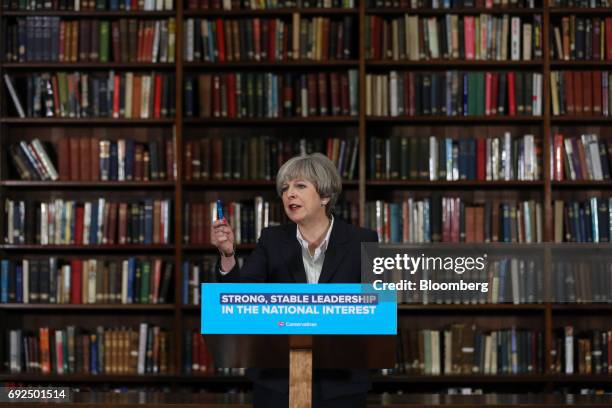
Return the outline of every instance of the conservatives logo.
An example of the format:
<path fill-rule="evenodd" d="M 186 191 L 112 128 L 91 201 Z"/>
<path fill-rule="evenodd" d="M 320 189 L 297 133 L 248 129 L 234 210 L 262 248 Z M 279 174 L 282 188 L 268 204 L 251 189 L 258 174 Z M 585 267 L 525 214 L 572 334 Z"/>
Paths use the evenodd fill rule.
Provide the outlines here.
<path fill-rule="evenodd" d="M 285 322 L 281 321 L 279 321 L 278 324 L 279 327 L 283 327 L 285 326 Z"/>

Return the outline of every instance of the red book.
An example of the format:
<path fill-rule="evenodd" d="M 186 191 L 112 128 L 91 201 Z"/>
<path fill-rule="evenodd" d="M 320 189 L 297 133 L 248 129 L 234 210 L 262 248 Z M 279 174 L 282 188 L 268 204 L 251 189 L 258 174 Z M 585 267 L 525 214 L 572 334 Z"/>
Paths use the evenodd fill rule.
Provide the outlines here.
<path fill-rule="evenodd" d="M 466 60 L 475 60 L 475 45 L 474 41 L 475 37 L 474 35 L 475 27 L 475 23 L 474 16 L 464 16 L 464 36 L 465 52 L 465 56 Z"/>
<path fill-rule="evenodd" d="M 58 169 L 60 181 L 67 181 L 71 179 L 70 167 L 71 159 L 69 148 L 69 138 L 61 137 L 58 142 L 58 157 L 59 169 Z"/>
<path fill-rule="evenodd" d="M 70 264 L 71 266 L 71 283 L 70 304 L 82 304 L 82 267 L 83 263 L 82 260 L 71 260 Z"/>
<path fill-rule="evenodd" d="M 340 73 L 340 79 L 341 87 L 340 89 L 342 113 L 343 115 L 348 116 L 350 113 L 350 102 L 349 91 L 348 74 L 344 73 Z"/>
<path fill-rule="evenodd" d="M 601 71 L 592 71 L 593 96 L 592 105 L 592 111 L 594 115 L 602 115 L 602 75 Z"/>
<path fill-rule="evenodd" d="M 147 21 L 139 21 L 138 23 L 137 40 L 138 38 L 137 53 L 137 62 L 143 62 L 144 58 L 145 38 L 145 30 L 144 26 L 146 22 Z"/>
<path fill-rule="evenodd" d="M 477 179 L 482 181 L 486 180 L 486 139 L 482 138 L 476 139 L 477 157 Z"/>
<path fill-rule="evenodd" d="M 409 114 L 411 116 L 415 116 L 415 73 L 410 71 L 408 75 L 409 79 L 409 100 L 408 98 Z"/>
<path fill-rule="evenodd" d="M 450 204 L 449 205 L 450 199 L 443 197 L 442 200 L 442 242 L 450 242 L 450 230 L 449 215 L 448 217 Z"/>
<path fill-rule="evenodd" d="M 593 89 L 592 76 L 590 71 L 582 71 L 583 88 L 582 86 L 583 92 L 583 115 L 591 115 L 593 112 L 592 108 L 593 104 L 592 99 L 593 101 Z"/>
<path fill-rule="evenodd" d="M 152 301 L 153 304 L 157 304 L 159 295 L 161 276 L 161 271 L 162 263 L 160 259 L 155 259 L 154 264 L 153 273 L 151 285 Z"/>
<path fill-rule="evenodd" d="M 319 108 L 318 112 L 321 116 L 325 116 L 329 115 L 327 84 L 328 83 L 327 78 L 327 74 L 324 72 L 318 72 L 318 104 Z"/>
<path fill-rule="evenodd" d="M 581 115 L 583 112 L 583 91 L 582 74 L 578 71 L 573 71 L 574 87 L 574 109 L 576 115 Z"/>
<path fill-rule="evenodd" d="M 508 93 L 509 115 L 511 116 L 515 116 L 516 114 L 516 108 L 515 85 L 515 76 L 513 72 L 509 72 L 507 73 L 508 85 Z"/>
<path fill-rule="evenodd" d="M 216 30 L 217 38 L 217 43 L 219 62 L 225 62 L 225 40 L 223 24 L 223 20 L 219 17 L 216 21 L 216 25 L 217 31 Z"/>
<path fill-rule="evenodd" d="M 75 245 L 83 245 L 84 221 L 84 207 L 80 205 L 76 207 L 75 230 L 75 234 L 74 239 Z"/>
<path fill-rule="evenodd" d="M 80 161 L 80 181 L 91 181 L 91 165 L 86 159 Z M 80 140 L 80 157 L 85 158 L 91 157 L 90 146 L 90 139 L 87 137 L 82 137 L 78 140 Z"/>
<path fill-rule="evenodd" d="M 221 117 L 221 91 L 220 82 L 221 80 L 220 75 L 214 75 L 213 78 L 213 117 Z"/>
<path fill-rule="evenodd" d="M 451 199 L 451 206 L 452 204 L 451 213 L 451 242 L 459 242 L 459 232 L 460 228 L 459 224 L 460 212 L 460 198 Z"/>
<path fill-rule="evenodd" d="M 75 181 L 80 181 L 80 163 L 79 159 L 80 155 L 80 148 L 79 139 L 76 137 L 71 137 L 69 140 L 69 144 L 70 150 L 69 148 L 70 160 L 70 180 Z"/>
<path fill-rule="evenodd" d="M 558 133 L 554 135 L 553 147 L 554 161 L 554 181 L 564 181 L 564 159 L 563 154 L 564 150 L 563 141 L 563 135 Z"/>
<path fill-rule="evenodd" d="M 253 58 L 258 61 L 260 59 L 261 51 L 261 20 L 258 18 L 254 18 L 252 24 L 253 22 L 253 35 L 254 49 L 254 53 Z"/>
<path fill-rule="evenodd" d="M 113 62 L 121 62 L 121 48 L 120 29 L 119 22 L 120 21 L 116 20 L 112 22 L 111 31 L 112 29 L 112 40 Z"/>
<path fill-rule="evenodd" d="M 156 118 L 160 118 L 161 116 L 161 107 L 162 85 L 162 78 L 161 74 L 155 74 L 155 80 L 154 103 L 154 117 Z"/>
<path fill-rule="evenodd" d="M 120 102 L 120 75 L 116 74 L 114 76 L 113 103 L 113 118 L 119 118 Z"/>
<path fill-rule="evenodd" d="M 605 29 L 606 41 L 605 39 L 606 47 L 606 59 L 608 60 L 612 60 L 612 17 L 607 17 L 605 20 Z"/>
<path fill-rule="evenodd" d="M 331 159 L 333 156 L 333 138 L 328 138 L 327 141 L 327 149 L 326 153 L 327 157 Z"/>
<path fill-rule="evenodd" d="M 99 140 L 95 138 L 90 138 L 90 153 L 91 157 L 90 164 L 91 168 L 90 171 L 91 181 L 99 181 Z"/>
<path fill-rule="evenodd" d="M 499 77 L 498 73 L 492 73 L 492 78 L 491 101 L 491 105 L 490 107 L 491 111 L 491 115 L 496 115 L 497 113 L 498 88 L 499 84 Z"/>
<path fill-rule="evenodd" d="M 119 235 L 118 243 L 123 244 L 127 243 L 127 224 L 128 204 L 124 202 L 119 203 Z"/>
<path fill-rule="evenodd" d="M 226 81 L 226 86 L 228 98 L 227 104 L 228 108 L 228 117 L 233 118 L 237 117 L 236 108 L 236 95 L 235 97 L 236 89 L 236 74 L 230 74 L 225 77 Z"/>
<path fill-rule="evenodd" d="M 276 41 L 276 19 L 268 20 L 268 61 L 276 61 L 276 50 L 277 46 Z"/>
<path fill-rule="evenodd" d="M 341 110 L 339 98 L 340 90 L 339 88 L 340 82 L 338 79 L 338 73 L 333 71 L 330 75 L 331 100 L 331 109 L 329 113 L 335 116 L 340 114 Z"/>
<path fill-rule="evenodd" d="M 306 116 L 315 116 L 317 113 L 317 75 L 314 73 L 308 73 L 307 76 L 307 84 L 308 106 L 308 111 Z"/>

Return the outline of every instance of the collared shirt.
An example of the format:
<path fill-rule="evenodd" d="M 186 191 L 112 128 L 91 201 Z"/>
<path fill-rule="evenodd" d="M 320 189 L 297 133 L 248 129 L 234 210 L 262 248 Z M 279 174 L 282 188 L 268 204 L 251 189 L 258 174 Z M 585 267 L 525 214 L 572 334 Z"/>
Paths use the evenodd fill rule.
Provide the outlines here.
<path fill-rule="evenodd" d="M 325 237 L 319 245 L 314 249 L 314 255 L 311 255 L 308 246 L 308 242 L 303 237 L 298 226 L 296 229 L 296 237 L 302 248 L 302 257 L 308 283 L 318 283 L 322 268 L 331 233 L 333 226 L 334 219 L 332 215 L 330 224 Z"/>

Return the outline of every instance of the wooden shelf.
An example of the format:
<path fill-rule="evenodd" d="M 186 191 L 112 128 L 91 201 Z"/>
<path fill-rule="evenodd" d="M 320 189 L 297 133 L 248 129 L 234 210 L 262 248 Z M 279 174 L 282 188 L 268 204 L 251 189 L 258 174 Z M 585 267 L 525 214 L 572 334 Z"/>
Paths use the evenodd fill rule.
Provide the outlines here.
<path fill-rule="evenodd" d="M 171 125 L 175 123 L 175 119 L 134 119 L 112 118 L 27 118 L 8 118 L 0 118 L 0 123 L 30 126 L 33 125 L 39 126 L 41 125 L 45 126 L 49 125 L 62 126 L 66 126 L 70 125 L 81 126 L 99 125 L 110 126 L 148 125 L 148 126 Z"/>
<path fill-rule="evenodd" d="M 191 251 L 217 251 L 217 248 L 211 244 L 183 244 L 182 247 L 184 250 Z M 244 250 L 253 250 L 257 244 L 239 244 L 235 246 L 237 251 Z"/>
<path fill-rule="evenodd" d="M 0 304 L 0 310 L 23 311 L 51 312 L 66 311 L 85 311 L 140 312 L 171 312 L 175 310 L 175 304 L 60 304 L 38 303 L 23 304 L 17 303 L 9 303 L 7 304 Z"/>
<path fill-rule="evenodd" d="M 39 16 L 52 16 L 76 18 L 81 17 L 110 18 L 152 18 L 173 17 L 177 16 L 175 11 L 67 11 L 45 10 L 36 10 L 34 11 L 3 11 L 3 17 L 16 17 Z"/>
<path fill-rule="evenodd" d="M 608 313 L 612 312 L 612 303 L 572 303 L 570 304 L 554 304 L 551 306 L 553 312 L 567 312 L 571 313 L 575 312 L 596 313 Z"/>
<path fill-rule="evenodd" d="M 312 9 L 304 8 L 301 9 L 291 8 L 277 9 L 243 10 L 185 10 L 182 14 L 186 17 L 195 17 L 218 16 L 222 17 L 275 16 L 289 16 L 294 13 L 298 13 L 302 15 L 357 15 L 360 11 L 356 8 L 310 8 Z"/>
<path fill-rule="evenodd" d="M 263 187 L 270 188 L 275 188 L 276 184 L 275 180 L 251 180 L 233 179 L 231 180 L 197 180 L 183 181 L 183 187 L 190 188 L 211 187 L 217 189 L 251 188 L 259 188 Z M 343 188 L 355 188 L 359 185 L 358 181 L 352 180 L 342 182 Z"/>
<path fill-rule="evenodd" d="M 527 69 L 540 68 L 544 65 L 542 61 L 496 61 L 474 60 L 465 60 L 450 59 L 446 60 L 439 60 L 417 61 L 404 60 L 400 61 L 386 60 L 366 60 L 366 67 L 404 68 L 423 68 L 423 69 L 440 67 L 440 69 L 457 68 L 477 68 L 475 69 L 487 68 L 518 69 L 523 68 Z"/>
<path fill-rule="evenodd" d="M 186 124 L 192 125 L 225 126 L 258 125 L 268 125 L 273 126 L 283 124 L 311 124 L 315 125 L 326 124 L 358 124 L 359 120 L 357 116 L 331 116 L 325 117 L 315 116 L 313 117 L 271 118 L 186 118 L 182 121 Z"/>
<path fill-rule="evenodd" d="M 381 187 L 394 187 L 435 189 L 444 188 L 494 188 L 498 189 L 511 188 L 530 189 L 537 188 L 541 188 L 545 185 L 543 181 L 484 181 L 470 180 L 448 181 L 411 180 L 368 180 L 365 187 Z"/>
<path fill-rule="evenodd" d="M 9 251 L 38 251 L 43 252 L 66 251 L 90 252 L 101 251 L 125 251 L 140 252 L 163 251 L 172 251 L 175 245 L 157 244 L 146 245 L 144 244 L 125 244 L 121 245 L 117 244 L 111 245 L 28 245 L 4 244 L 0 246 L 0 250 Z"/>
<path fill-rule="evenodd" d="M 583 126 L 587 123 L 590 127 L 595 124 L 608 124 L 612 123 L 612 117 L 598 116 L 551 116 L 551 122 L 553 125 L 558 124 L 574 124 Z"/>
<path fill-rule="evenodd" d="M 467 383 L 471 384 L 510 383 L 543 383 L 548 381 L 547 377 L 543 374 L 519 374 L 513 375 L 509 374 L 499 375 L 475 375 L 400 375 L 376 376 L 373 380 L 374 383 L 423 383 L 434 384 Z"/>
<path fill-rule="evenodd" d="M 550 14 L 553 15 L 579 14 L 586 15 L 598 15 L 603 14 L 607 15 L 612 14 L 612 8 L 580 8 L 576 7 L 556 8 L 550 7 Z"/>
<path fill-rule="evenodd" d="M 5 181 L 0 181 L 0 186 L 17 189 L 123 189 L 136 190 L 159 189 L 173 189 L 176 184 L 174 181 L 155 181 L 145 182 L 123 181 L 94 181 L 90 182 L 74 181 L 31 181 L 7 180 Z"/>
<path fill-rule="evenodd" d="M 129 69 L 164 70 L 175 69 L 176 64 L 172 63 L 154 63 L 132 62 L 109 62 L 105 63 L 101 62 L 28 62 L 18 63 L 14 62 L 8 63 L 3 63 L 2 66 L 5 69 L 16 69 L 20 70 L 25 69 L 46 69 L 67 69 L 71 70 L 82 69 Z"/>
<path fill-rule="evenodd" d="M 536 312 L 540 313 L 546 311 L 546 305 L 542 304 L 517 304 L 506 303 L 502 304 L 425 304 L 398 304 L 398 312 L 406 311 L 415 312 L 456 312 L 460 313 L 485 311 L 492 312 Z"/>
<path fill-rule="evenodd" d="M 434 127 L 438 123 L 450 124 L 455 123 L 460 124 L 464 123 L 477 124 L 490 124 L 494 123 L 507 124 L 524 124 L 532 123 L 539 124 L 544 120 L 541 116 L 422 116 L 412 117 L 408 116 L 394 117 L 380 117 L 370 116 L 366 118 L 366 122 L 373 123 L 406 124 L 404 125 L 417 124 L 426 124 Z"/>
<path fill-rule="evenodd" d="M 477 8 L 451 8 L 429 9 L 415 9 L 393 8 L 366 8 L 366 14 L 383 15 L 401 15 L 405 14 L 418 15 L 444 15 L 449 13 L 463 15 L 484 14 L 482 13 L 497 15 L 501 14 L 522 15 L 530 15 L 543 13 L 543 8 L 533 8 L 529 9 L 525 8 Z"/>
<path fill-rule="evenodd" d="M 604 180 L 600 181 L 594 180 L 568 180 L 564 181 L 552 181 L 550 185 L 554 188 L 569 188 L 573 189 L 578 188 L 612 188 L 612 180 Z"/>
<path fill-rule="evenodd" d="M 340 60 L 318 61 L 269 61 L 224 62 L 183 62 L 184 69 L 212 69 L 216 70 L 237 69 L 275 69 L 302 68 L 316 68 L 320 69 L 337 68 L 357 68 L 360 62 L 356 60 Z"/>
<path fill-rule="evenodd" d="M 591 60 L 587 61 L 583 60 L 575 60 L 571 61 L 559 60 L 555 60 L 550 62 L 551 69 L 570 68 L 592 68 L 599 69 L 608 68 L 612 67 L 612 61 L 601 61 Z"/>
<path fill-rule="evenodd" d="M 21 382 L 79 383 L 134 383 L 153 382 L 157 383 L 170 382 L 190 382 L 217 383 L 250 384 L 250 380 L 246 376 L 196 374 L 192 375 L 184 374 L 146 374 L 142 375 L 128 374 L 61 374 L 36 374 L 32 373 L 28 374 L 0 374 L 0 381 Z"/>

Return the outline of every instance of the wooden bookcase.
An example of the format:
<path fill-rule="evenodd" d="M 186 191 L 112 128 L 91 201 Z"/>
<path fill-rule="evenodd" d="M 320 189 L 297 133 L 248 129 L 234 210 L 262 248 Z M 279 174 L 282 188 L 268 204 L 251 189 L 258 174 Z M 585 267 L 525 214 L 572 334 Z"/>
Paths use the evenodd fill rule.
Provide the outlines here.
<path fill-rule="evenodd" d="M 175 74 L 176 113 L 173 119 L 55 119 L 7 117 L 7 105 L 12 103 L 4 84 L 0 93 L 0 198 L 3 204 L 6 197 L 97 196 L 142 198 L 151 196 L 171 198 L 174 202 L 174 243 L 166 245 L 46 246 L 0 244 L 0 256 L 13 259 L 28 256 L 73 256 L 104 257 L 116 255 L 155 255 L 174 261 L 174 303 L 169 305 L 84 305 L 0 304 L 0 318 L 3 328 L 21 327 L 31 329 L 44 325 L 60 327 L 70 324 L 116 325 L 118 318 L 125 326 L 144 320 L 161 325 L 172 332 L 174 353 L 172 374 L 136 376 L 102 375 L 45 375 L 0 373 L 0 380 L 30 384 L 111 385 L 180 386 L 207 387 L 219 390 L 235 387 L 249 388 L 247 380 L 241 377 L 188 375 L 182 373 L 183 329 L 198 327 L 198 307 L 182 305 L 181 274 L 183 260 L 216 253 L 211 245 L 190 245 L 183 242 L 183 204 L 191 198 L 233 200 L 251 198 L 255 195 L 264 195 L 266 199 L 276 200 L 273 181 L 245 180 L 182 181 L 184 141 L 209 132 L 249 135 L 292 132 L 307 135 L 322 131 L 328 134 L 357 134 L 359 140 L 358 179 L 344 183 L 344 194 L 359 204 L 360 222 L 364 225 L 366 200 L 399 198 L 409 191 L 425 196 L 431 192 L 452 191 L 462 196 L 487 198 L 490 194 L 513 198 L 528 197 L 538 199 L 543 205 L 543 240 L 550 242 L 553 237 L 553 210 L 550 202 L 557 197 L 583 197 L 592 192 L 608 197 L 612 194 L 612 181 L 573 181 L 553 182 L 550 176 L 550 149 L 553 132 L 560 129 L 570 134 L 587 129 L 609 138 L 612 121 L 611 117 L 552 117 L 550 104 L 550 71 L 557 69 L 606 69 L 612 66 L 612 61 L 552 61 L 549 53 L 551 17 L 568 14 L 612 16 L 612 9 L 551 8 L 547 5 L 534 9 L 460 9 L 424 10 L 368 9 L 362 0 L 356 9 L 296 9 L 220 11 L 187 11 L 184 0 L 176 0 L 174 12 L 44 11 L 28 12 L 0 10 L 0 22 L 10 18 L 30 16 L 57 16 L 73 18 L 174 17 L 176 21 L 176 64 L 128 63 L 0 63 L 0 73 L 49 70 L 158 70 Z M 541 139 L 543 160 L 542 180 L 537 181 L 465 181 L 449 182 L 368 180 L 367 175 L 368 137 L 390 132 L 394 127 L 408 128 L 413 135 L 422 136 L 482 128 L 532 132 Z M 329 68 L 358 69 L 360 103 L 358 116 L 266 119 L 183 118 L 183 79 L 187 73 L 260 69 L 317 71 Z M 543 73 L 543 115 L 535 117 L 366 117 L 365 112 L 365 75 L 370 72 L 386 72 L 393 69 L 412 70 L 528 70 Z M 406 13 L 427 16 L 442 16 L 450 12 L 461 15 L 486 13 L 528 16 L 541 13 L 543 22 L 543 59 L 530 61 L 371 61 L 365 59 L 364 23 L 367 15 L 398 16 Z M 612 388 L 612 376 L 555 375 L 550 372 L 550 346 L 553 329 L 568 324 L 584 327 L 612 328 L 611 305 L 521 305 L 500 304 L 492 305 L 400 305 L 397 312 L 403 325 L 439 327 L 452 322 L 474 322 L 493 329 L 499 324 L 541 329 L 544 333 L 545 373 L 532 375 L 374 376 L 375 390 L 435 391 L 450 386 L 475 386 L 490 391 L 517 390 L 548 392 L 561 387 Z M 204 63 L 183 61 L 183 33 L 185 19 L 192 17 L 289 17 L 295 11 L 308 16 L 354 16 L 358 22 L 359 42 L 358 59 L 323 62 L 308 61 Z M 7 145 L 19 139 L 39 137 L 52 140 L 80 132 L 115 137 L 131 134 L 144 141 L 151 135 L 171 136 L 175 132 L 177 181 L 135 182 L 47 182 L 7 179 L 9 162 Z M 237 247 L 245 256 L 255 247 L 252 243 Z M 4 232 L 4 219 L 2 215 L 0 227 Z"/>

